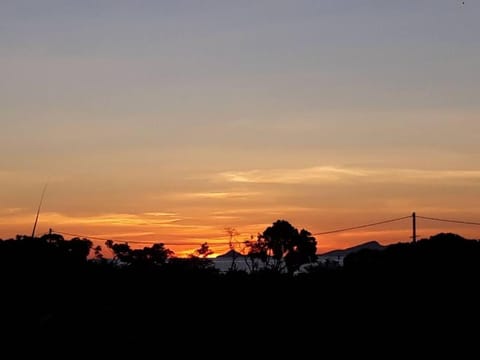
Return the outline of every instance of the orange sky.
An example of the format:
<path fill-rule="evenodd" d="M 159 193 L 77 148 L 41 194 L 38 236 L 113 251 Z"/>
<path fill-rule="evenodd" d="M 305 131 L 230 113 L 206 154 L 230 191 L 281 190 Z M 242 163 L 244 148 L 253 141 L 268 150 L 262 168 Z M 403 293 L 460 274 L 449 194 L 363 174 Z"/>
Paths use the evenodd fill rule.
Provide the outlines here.
<path fill-rule="evenodd" d="M 185 254 L 207 241 L 217 254 L 226 251 L 226 226 L 238 229 L 240 242 L 256 235 L 279 218 L 315 233 L 409 215 L 413 211 L 425 216 L 480 221 L 480 154 L 479 150 L 480 118 L 480 36 L 480 3 L 443 0 L 383 2 L 341 1 L 142 1 L 61 2 L 47 1 L 0 1 L 0 233 L 0 239 L 30 233 L 43 186 L 48 183 L 37 234 L 53 230 L 125 241 L 163 242 L 178 254 Z M 318 252 L 347 247 L 370 239 L 386 243 L 410 240 L 410 224 L 406 221 L 358 231 L 318 237 Z M 480 238 L 479 227 L 419 221 L 419 236 L 429 236 L 442 231 L 452 231 L 468 237 Z"/>
<path fill-rule="evenodd" d="M 215 256 L 227 252 L 229 236 L 225 228 L 234 226 L 238 233 L 234 238 L 235 250 L 244 251 L 243 242 L 266 228 L 270 223 L 249 224 L 247 216 L 240 224 L 239 215 L 234 222 L 234 215 L 226 215 L 212 220 L 208 217 L 191 222 L 172 213 L 124 214 L 116 214 L 88 217 L 67 217 L 51 212 L 43 212 L 40 216 L 37 228 L 37 236 L 46 233 L 51 226 L 54 231 L 64 232 L 67 239 L 74 237 L 68 234 L 76 234 L 128 242 L 134 248 L 146 246 L 155 242 L 162 242 L 178 256 L 185 256 L 190 254 L 204 242 L 208 243 Z M 322 253 L 333 249 L 344 248 L 368 241 L 376 240 L 383 244 L 409 241 L 412 234 L 412 223 L 411 218 L 395 222 L 367 228 L 326 235 L 317 235 L 317 252 Z M 290 217 L 276 217 L 272 214 L 266 215 L 274 219 L 287 218 L 295 226 L 300 228 L 304 227 L 311 232 L 326 231 L 390 219 L 399 215 L 408 216 L 408 212 L 401 214 L 379 214 L 375 217 L 372 211 L 370 219 L 361 214 L 343 213 L 337 221 L 330 219 L 328 214 L 324 213 L 317 219 L 311 219 L 307 209 L 299 210 L 295 208 Z M 480 226 L 450 224 L 417 219 L 417 230 L 418 238 L 428 237 L 440 232 L 455 232 L 469 238 L 479 238 Z M 34 213 L 21 216 L 14 216 L 15 210 L 7 216 L 8 222 L 1 224 L 3 238 L 19 233 L 30 234 L 34 218 Z M 441 216 L 451 218 L 463 214 L 463 219 L 474 220 L 471 214 L 455 212 L 436 212 Z M 95 244 L 104 247 L 104 240 L 93 239 Z M 420 212 L 425 216 L 431 216 L 431 212 Z"/>

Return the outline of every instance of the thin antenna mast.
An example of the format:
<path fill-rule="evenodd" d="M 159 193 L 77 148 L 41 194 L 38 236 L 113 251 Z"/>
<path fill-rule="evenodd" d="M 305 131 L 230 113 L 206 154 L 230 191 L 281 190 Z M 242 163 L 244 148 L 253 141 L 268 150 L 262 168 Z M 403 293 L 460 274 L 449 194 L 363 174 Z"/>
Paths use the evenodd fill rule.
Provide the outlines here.
<path fill-rule="evenodd" d="M 42 191 L 40 200 L 36 215 L 35 221 L 33 226 L 32 233 L 31 237 L 34 238 L 35 234 L 36 227 L 37 225 L 40 212 L 44 197 L 48 184 L 48 182 L 47 182 L 44 187 Z"/>

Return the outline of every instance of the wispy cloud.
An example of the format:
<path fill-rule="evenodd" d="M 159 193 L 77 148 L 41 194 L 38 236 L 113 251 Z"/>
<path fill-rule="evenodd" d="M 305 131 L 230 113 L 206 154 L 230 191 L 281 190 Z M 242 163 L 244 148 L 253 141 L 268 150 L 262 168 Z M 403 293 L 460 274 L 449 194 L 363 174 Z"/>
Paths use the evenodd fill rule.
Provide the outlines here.
<path fill-rule="evenodd" d="M 474 180 L 480 180 L 480 170 L 431 170 L 409 169 L 387 169 L 385 170 L 377 171 L 377 175 L 386 177 L 390 178 L 394 178 L 398 177 L 399 179 L 408 181 L 435 180 Z"/>
<path fill-rule="evenodd" d="M 155 217 L 170 217 L 177 216 L 177 214 L 176 213 L 168 212 L 144 212 L 143 215 Z"/>
<path fill-rule="evenodd" d="M 153 232 L 124 232 L 120 233 L 110 233 L 96 234 L 91 236 L 106 238 L 111 238 L 130 237 L 137 237 L 155 235 L 155 233 Z"/>
<path fill-rule="evenodd" d="M 318 208 L 307 207 L 297 206 L 293 206 L 271 205 L 273 206 L 263 207 L 239 208 L 214 211 L 211 216 L 238 216 L 242 215 L 263 214 L 277 214 L 280 212 L 308 212 Z"/>
<path fill-rule="evenodd" d="M 480 170 L 433 170 L 411 169 L 393 169 L 385 168 L 381 169 L 355 168 L 347 168 L 328 166 L 317 166 L 313 167 L 293 169 L 268 169 L 262 170 L 258 169 L 245 171 L 232 171 L 219 173 L 219 177 L 227 182 L 261 184 L 303 184 L 334 183 L 354 181 L 383 182 L 413 182 L 438 181 L 476 181 L 480 180 Z"/>
<path fill-rule="evenodd" d="M 181 194 L 180 196 L 189 198 L 212 199 L 244 199 L 259 195 L 261 193 L 257 192 L 235 191 L 221 192 L 217 192 L 213 191 L 211 192 L 200 192 Z"/>
<path fill-rule="evenodd" d="M 239 216 L 223 215 L 213 215 L 212 218 L 216 220 L 236 220 L 241 218 Z"/>
<path fill-rule="evenodd" d="M 54 224 L 69 225 L 88 225 L 101 226 L 105 225 L 108 226 L 112 225 L 117 226 L 167 226 L 183 220 L 183 218 L 177 216 L 173 216 L 174 214 L 162 217 L 154 216 L 146 216 L 142 214 L 115 213 L 107 214 L 103 214 L 92 216 L 69 216 L 61 213 L 51 212 L 46 212 L 42 214 L 42 218 L 44 221 L 48 221 Z"/>
<path fill-rule="evenodd" d="M 20 214 L 20 213 L 25 212 L 26 209 L 25 208 L 15 207 L 11 207 L 13 208 L 8 208 L 0 209 L 0 215 L 3 216 L 8 216 Z"/>
<path fill-rule="evenodd" d="M 289 184 L 304 183 L 327 182 L 335 182 L 347 178 L 368 176 L 368 173 L 358 169 L 339 168 L 327 166 L 318 166 L 316 167 L 294 169 L 273 169 L 241 171 L 233 171 L 220 173 L 220 177 L 230 182 L 245 183 L 270 183 Z"/>

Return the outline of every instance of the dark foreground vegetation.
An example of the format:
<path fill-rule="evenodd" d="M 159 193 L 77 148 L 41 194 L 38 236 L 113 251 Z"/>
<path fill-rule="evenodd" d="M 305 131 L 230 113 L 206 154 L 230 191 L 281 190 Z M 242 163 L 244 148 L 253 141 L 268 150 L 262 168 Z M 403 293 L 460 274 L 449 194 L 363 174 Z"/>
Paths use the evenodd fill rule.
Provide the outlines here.
<path fill-rule="evenodd" d="M 55 233 L 36 238 L 22 236 L 0 242 L 0 256 L 2 329 L 12 336 L 32 336 L 46 340 L 71 334 L 71 339 L 81 340 L 72 334 L 83 333 L 86 341 L 105 341 L 109 337 L 126 342 L 160 335 L 164 342 L 179 339 L 196 339 L 199 343 L 226 340 L 231 336 L 238 337 L 263 331 L 267 337 L 277 331 L 285 335 L 284 342 L 306 333 L 314 337 L 323 332 L 343 336 L 347 333 L 360 335 L 372 327 L 374 332 L 398 331 L 404 327 L 419 334 L 437 329 L 459 329 L 460 323 L 478 328 L 480 257 L 480 241 L 468 240 L 454 234 L 440 234 L 417 242 L 391 245 L 382 250 L 363 250 L 346 256 L 343 267 L 330 264 L 317 264 L 298 274 L 276 264 L 265 268 L 253 268 L 250 273 L 233 270 L 221 274 L 200 252 L 188 259 L 175 258 L 162 244 L 134 251 L 124 244 L 106 243 L 116 255 L 114 259 L 104 259 L 99 249 L 92 249 L 92 243 L 87 239 L 66 240 Z M 252 253 L 252 261 L 265 261 L 258 254 Z"/>

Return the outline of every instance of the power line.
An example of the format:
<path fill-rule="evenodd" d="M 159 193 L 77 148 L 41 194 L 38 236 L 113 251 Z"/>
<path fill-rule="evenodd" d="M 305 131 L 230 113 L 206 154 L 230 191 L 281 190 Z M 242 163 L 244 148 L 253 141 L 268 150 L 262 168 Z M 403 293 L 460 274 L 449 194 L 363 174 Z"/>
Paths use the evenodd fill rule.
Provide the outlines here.
<path fill-rule="evenodd" d="M 417 215 L 417 218 L 421 218 L 422 219 L 436 221 L 454 223 L 463 224 L 480 226 L 480 223 L 476 222 L 474 222 L 459 220 L 446 219 L 429 217 L 421 216 Z"/>
<path fill-rule="evenodd" d="M 412 218 L 412 215 L 405 216 L 366 224 L 322 232 L 313 233 L 313 235 L 324 235 L 366 228 L 399 221 Z M 154 244 L 154 242 L 149 241 L 127 240 L 110 239 L 101 237 L 92 236 L 76 234 L 60 231 L 55 231 L 56 233 L 82 238 L 107 241 L 108 240 L 121 243 L 146 244 Z M 454 223 L 480 226 L 480 222 L 475 222 L 459 220 L 436 218 L 416 215 L 417 218 L 434 221 Z M 203 242 L 160 242 L 166 245 L 183 245 L 194 246 L 201 245 Z M 231 242 L 215 242 L 211 245 L 229 245 Z"/>
<path fill-rule="evenodd" d="M 342 232 L 375 226 L 394 222 L 411 218 L 411 215 L 407 216 L 391 219 L 378 222 L 361 225 L 352 227 L 338 229 L 322 232 L 315 233 L 312 235 L 325 235 L 335 233 Z M 106 241 L 109 240 L 116 242 L 128 243 L 149 244 L 153 243 L 149 241 L 121 240 L 109 239 L 100 237 L 84 235 L 75 234 L 61 231 L 54 231 L 57 233 L 77 237 Z M 162 242 L 163 244 L 168 245 L 201 245 L 201 242 L 166 242 Z M 216 242 L 212 245 L 229 245 L 231 242 Z"/>
<path fill-rule="evenodd" d="M 125 240 L 117 240 L 104 238 L 100 237 L 85 235 L 83 235 L 71 233 L 61 231 L 53 230 L 54 232 L 59 234 L 71 236 L 79 238 L 83 238 L 90 239 L 107 241 L 110 240 L 116 242 L 128 242 L 142 244 L 147 244 L 151 242 L 146 241 Z"/>
<path fill-rule="evenodd" d="M 398 218 L 386 220 L 378 222 L 361 225 L 352 227 L 344 228 L 328 231 L 316 233 L 312 234 L 314 235 L 325 235 L 335 233 L 342 232 L 359 229 L 369 227 L 375 226 L 383 224 L 390 223 L 411 218 L 411 215 L 407 216 L 406 216 Z"/>

